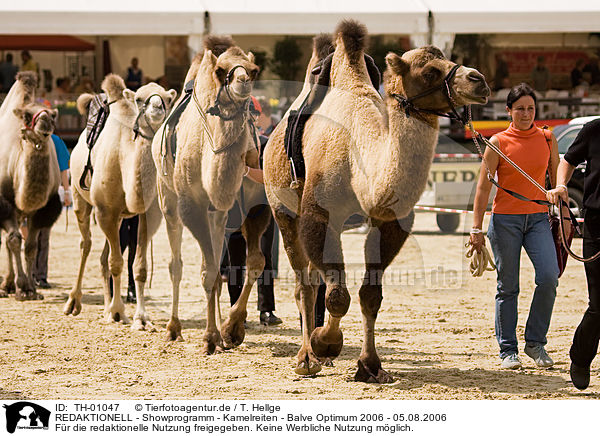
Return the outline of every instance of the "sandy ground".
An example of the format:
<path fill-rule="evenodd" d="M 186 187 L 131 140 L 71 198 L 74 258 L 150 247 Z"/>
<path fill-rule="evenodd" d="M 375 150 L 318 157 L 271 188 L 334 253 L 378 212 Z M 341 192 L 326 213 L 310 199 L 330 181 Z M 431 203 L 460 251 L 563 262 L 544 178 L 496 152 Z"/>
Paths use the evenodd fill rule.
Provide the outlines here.
<path fill-rule="evenodd" d="M 583 267 L 572 259 L 560 283 L 547 348 L 557 365 L 549 370 L 537 369 L 532 360 L 521 352 L 524 368 L 518 371 L 501 370 L 493 327 L 495 273 L 489 272 L 477 279 L 469 276 L 464 255 L 465 234 L 439 235 L 433 214 L 418 214 L 415 232 L 386 273 L 383 304 L 377 323 L 377 346 L 384 366 L 396 379 L 392 385 L 374 385 L 352 382 L 362 337 L 357 291 L 362 272 L 363 235 L 347 233 L 342 236 L 353 304 L 342 322 L 346 345 L 333 368 L 324 368 L 315 378 L 300 377 L 293 372 L 300 333 L 289 264 L 283 251 L 280 258 L 280 278 L 276 283 L 277 314 L 285 321 L 280 327 L 262 327 L 258 322 L 255 289 L 249 304 L 248 330 L 244 344 L 234 350 L 211 356 L 201 355 L 201 339 L 205 322 L 205 297 L 199 286 L 199 249 L 187 231 L 185 235 L 181 307 L 184 341 L 174 343 L 163 340 L 170 310 L 170 282 L 166 266 L 170 255 L 164 223 L 154 241 L 154 279 L 148 294 L 148 309 L 158 332 L 133 331 L 126 325 L 102 321 L 102 293 L 98 259 L 103 243 L 100 229 L 93 226 L 94 244 L 86 270 L 82 313 L 76 317 L 62 315 L 62 307 L 75 278 L 79 255 L 79 234 L 71 211 L 67 230 L 63 213 L 52 234 L 49 280 L 55 287 L 43 293 L 46 299 L 36 302 L 16 302 L 13 297 L 0 300 L 0 397 L 4 399 L 394 399 L 541 399 L 600 398 L 597 363 L 593 364 L 591 386 L 582 394 L 570 384 L 568 351 L 575 328 L 586 306 L 587 296 Z M 523 256 L 518 333 L 521 342 L 533 284 L 533 269 Z M 2 249 L 0 275 L 5 274 L 6 252 Z M 229 306 L 225 291 L 220 299 L 223 309 Z M 134 305 L 127 304 L 127 314 L 133 317 Z M 581 250 L 581 240 L 574 241 L 575 249 Z M 461 230 L 470 228 L 469 223 L 461 223 Z"/>

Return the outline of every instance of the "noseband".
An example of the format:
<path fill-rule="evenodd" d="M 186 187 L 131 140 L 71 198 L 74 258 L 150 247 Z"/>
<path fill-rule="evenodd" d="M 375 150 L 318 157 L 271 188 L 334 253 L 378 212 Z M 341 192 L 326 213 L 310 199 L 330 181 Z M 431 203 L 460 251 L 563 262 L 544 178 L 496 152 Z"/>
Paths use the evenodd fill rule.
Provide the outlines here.
<path fill-rule="evenodd" d="M 48 114 L 51 117 L 49 112 L 48 109 L 41 109 L 33 116 L 31 121 L 30 124 L 25 124 L 25 126 L 27 130 L 31 130 L 33 131 L 38 120 L 40 116 L 44 113 Z"/>
<path fill-rule="evenodd" d="M 137 139 L 138 135 L 146 139 L 151 140 L 156 132 L 155 132 L 150 123 L 147 117 L 146 113 L 146 109 L 152 97 L 157 96 L 160 98 L 163 111 L 163 122 L 167 112 L 166 105 L 162 97 L 158 94 L 152 94 L 145 100 L 136 118 L 133 128 L 135 135 L 134 139 Z M 143 114 L 145 120 L 148 127 L 152 133 L 152 136 L 147 136 L 142 133 L 140 129 L 139 120 Z"/>
<path fill-rule="evenodd" d="M 428 89 L 412 97 L 408 98 L 400 94 L 395 93 L 389 94 L 398 101 L 400 108 L 405 111 L 407 118 L 409 117 L 411 112 L 432 114 L 456 120 L 464 123 L 464 117 L 459 114 L 456 109 L 456 105 L 451 94 L 450 82 L 453 78 L 460 67 L 460 65 L 456 64 L 445 77 L 441 84 Z M 440 90 L 442 94 L 446 99 L 451 109 L 449 113 L 442 112 L 433 110 L 420 108 L 414 105 L 414 101 L 418 99 L 429 95 Z"/>
<path fill-rule="evenodd" d="M 232 96 L 229 89 L 233 75 L 236 69 L 241 68 L 249 75 L 247 69 L 242 65 L 235 65 L 228 73 L 223 84 L 219 89 L 214 105 L 208 108 L 207 111 L 208 115 L 218 116 L 225 121 L 229 121 L 237 117 L 241 113 L 248 109 L 250 99 L 248 98 L 229 116 L 224 115 L 221 109 L 223 104 L 219 99 L 224 88 L 227 96 L 231 102 L 235 101 Z"/>

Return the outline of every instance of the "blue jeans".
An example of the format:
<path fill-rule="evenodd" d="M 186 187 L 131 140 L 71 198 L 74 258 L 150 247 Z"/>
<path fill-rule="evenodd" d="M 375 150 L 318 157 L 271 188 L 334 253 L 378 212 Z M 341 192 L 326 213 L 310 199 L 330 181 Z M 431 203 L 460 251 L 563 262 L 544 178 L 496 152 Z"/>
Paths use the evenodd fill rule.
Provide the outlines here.
<path fill-rule="evenodd" d="M 538 344 L 545 345 L 555 299 L 559 273 L 554 244 L 546 212 L 533 214 L 493 214 L 489 226 L 488 235 L 494 255 L 497 268 L 497 293 L 495 299 L 495 330 L 500 349 L 500 358 L 519 352 L 516 334 L 518 307 L 520 255 L 523 246 L 535 269 L 535 288 L 525 329 L 525 340 L 527 344 L 534 345 Z"/>

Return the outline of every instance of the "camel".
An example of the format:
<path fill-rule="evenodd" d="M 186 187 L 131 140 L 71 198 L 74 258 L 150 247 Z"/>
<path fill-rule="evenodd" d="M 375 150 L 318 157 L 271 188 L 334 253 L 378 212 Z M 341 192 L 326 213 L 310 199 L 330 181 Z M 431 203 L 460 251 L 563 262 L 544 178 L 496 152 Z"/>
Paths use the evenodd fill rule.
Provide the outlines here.
<path fill-rule="evenodd" d="M 335 49 L 331 62 L 330 89 L 319 107 L 308 121 L 302 139 L 306 174 L 304 179 L 292 180 L 289 161 L 284 148 L 284 136 L 287 124 L 287 117 L 278 125 L 267 143 L 264 158 L 265 189 L 281 232 L 288 257 L 296 275 L 295 299 L 302 315 L 302 344 L 298 353 L 295 373 L 313 376 L 340 354 L 343 344 L 343 334 L 339 324 L 349 308 L 350 298 L 346 285 L 340 234 L 344 221 L 355 212 L 369 218 L 371 226 L 365 242 L 365 276 L 359 292 L 363 329 L 363 341 L 355 381 L 389 383 L 394 379 L 382 367 L 375 345 L 375 323 L 382 299 L 382 275 L 399 251 L 410 233 L 414 216 L 412 210 L 425 187 L 437 140 L 439 128 L 437 112 L 449 112 L 455 106 L 486 102 L 490 92 L 483 75 L 474 69 L 456 65 L 445 58 L 440 50 L 432 46 L 411 50 L 400 56 L 390 52 L 386 57 L 384 84 L 387 97 L 383 99 L 373 87 L 364 60 L 364 52 L 368 35 L 365 26 L 354 21 L 342 21 L 334 33 Z M 316 292 L 312 271 L 318 272 L 326 282 L 326 306 L 329 314 L 326 326 L 314 329 L 314 303 Z M 291 107 L 296 109 L 310 91 L 307 85 Z M 314 55 L 307 70 L 313 69 L 316 60 Z M 444 88 L 451 94 L 446 98 Z"/>
<path fill-rule="evenodd" d="M 153 157 L 159 176 L 158 189 L 161 210 L 165 218 L 172 255 L 169 268 L 173 288 L 171 317 L 167 325 L 167 338 L 171 340 L 182 339 L 180 322 L 178 317 L 179 285 L 182 274 L 181 245 L 182 225 L 186 226 L 198 242 L 202 254 L 201 283 L 207 302 L 207 321 L 203 342 L 203 352 L 209 355 L 221 350 L 224 345 L 219 326 L 221 319 L 218 301 L 221 285 L 219 270 L 227 213 L 232 206 L 241 186 L 246 162 L 257 167 L 257 157 L 253 164 L 248 160 L 255 153 L 254 142 L 256 135 L 249 119 L 249 102 L 254 80 L 259 72 L 252 53 L 245 53 L 228 37 L 209 36 L 204 40 L 205 50 L 193 60 L 185 82 L 192 84 L 191 101 L 183 111 L 174 130 L 177 142 L 176 154 L 162 138 L 169 127 L 163 125 L 153 140 Z M 242 342 L 244 332 L 245 306 L 249 289 L 264 267 L 264 258 L 258 246 L 261 234 L 269 223 L 266 219 L 262 231 L 249 232 L 247 264 L 248 268 L 243 294 L 231 310 L 228 321 L 223 324 L 226 347 Z"/>
<path fill-rule="evenodd" d="M 154 83 L 144 85 L 135 92 L 125 88 L 123 78 L 111 73 L 103 81 L 102 88 L 107 95 L 110 106 L 110 112 L 105 125 L 91 151 L 92 174 L 90 183 L 78 183 L 84 173 L 89 151 L 84 130 L 71 156 L 74 208 L 81 236 L 80 250 L 81 256 L 77 278 L 63 309 L 65 314 L 77 315 L 81 312 L 82 282 L 86 263 L 91 247 L 90 218 L 93 205 L 96 209 L 96 219 L 107 239 L 101 258 L 104 292 L 104 320 L 129 322 L 121 296 L 121 276 L 123 261 L 119 243 L 119 229 L 122 218 L 139 215 L 138 241 L 134 268 L 137 304 L 132 328 L 137 330 L 154 329 L 145 310 L 144 289 L 147 273 L 146 259 L 147 245 L 160 224 L 161 216 L 157 201 L 156 172 L 151 154 L 151 142 L 157 129 L 165 119 L 176 96 L 176 90 L 167 90 Z M 93 95 L 83 93 L 78 99 L 78 109 L 85 114 Z M 110 296 L 109 282 L 111 275 L 113 280 L 113 296 Z"/>
<path fill-rule="evenodd" d="M 0 296 L 6 296 L 8 292 L 16 291 L 15 298 L 20 300 L 43 299 L 42 295 L 36 292 L 32 271 L 37 251 L 37 240 L 40 228 L 52 226 L 60 214 L 62 207 L 58 193 L 60 174 L 55 148 L 51 136 L 54 130 L 58 112 L 35 102 L 35 90 L 37 86 L 37 75 L 29 72 L 20 72 L 0 108 L 0 213 L 0 229 L 7 233 L 8 273 L 0 287 Z M 28 233 L 25 243 L 25 273 L 21 258 L 21 235 L 18 228 L 26 217 Z M 15 287 L 15 272 L 13 261 L 16 266 L 16 290 Z"/>

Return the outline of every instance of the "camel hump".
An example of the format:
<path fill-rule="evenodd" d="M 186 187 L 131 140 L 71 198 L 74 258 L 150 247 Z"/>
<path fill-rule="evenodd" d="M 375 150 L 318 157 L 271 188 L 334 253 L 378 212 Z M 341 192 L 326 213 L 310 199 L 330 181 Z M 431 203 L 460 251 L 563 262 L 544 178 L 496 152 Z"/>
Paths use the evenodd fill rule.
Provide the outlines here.
<path fill-rule="evenodd" d="M 203 43 L 205 50 L 210 50 L 216 57 L 220 57 L 219 56 L 230 48 L 235 46 L 235 43 L 231 36 L 225 35 L 209 35 L 204 38 Z"/>
<path fill-rule="evenodd" d="M 22 83 L 25 88 L 27 92 L 33 92 L 37 87 L 38 80 L 37 79 L 37 74 L 31 71 L 24 71 L 22 72 L 18 72 L 16 76 L 16 80 Z"/>
<path fill-rule="evenodd" d="M 319 59 L 323 59 L 329 55 L 333 50 L 334 46 L 331 34 L 323 33 L 316 35 L 313 39 L 313 52 L 317 57 Z"/>
<path fill-rule="evenodd" d="M 86 116 L 89 110 L 89 106 L 94 97 L 93 95 L 88 93 L 85 93 L 80 95 L 77 99 L 77 107 L 78 111 L 81 115 Z"/>
<path fill-rule="evenodd" d="M 357 57 L 363 53 L 368 43 L 368 32 L 366 26 L 354 20 L 343 20 L 337 27 L 335 33 L 337 39 L 341 38 L 346 52 L 349 57 Z"/>
<path fill-rule="evenodd" d="M 123 98 L 123 92 L 126 88 L 123 78 L 118 75 L 111 73 L 106 76 L 101 85 L 102 90 L 108 95 L 109 101 L 115 101 Z"/>

